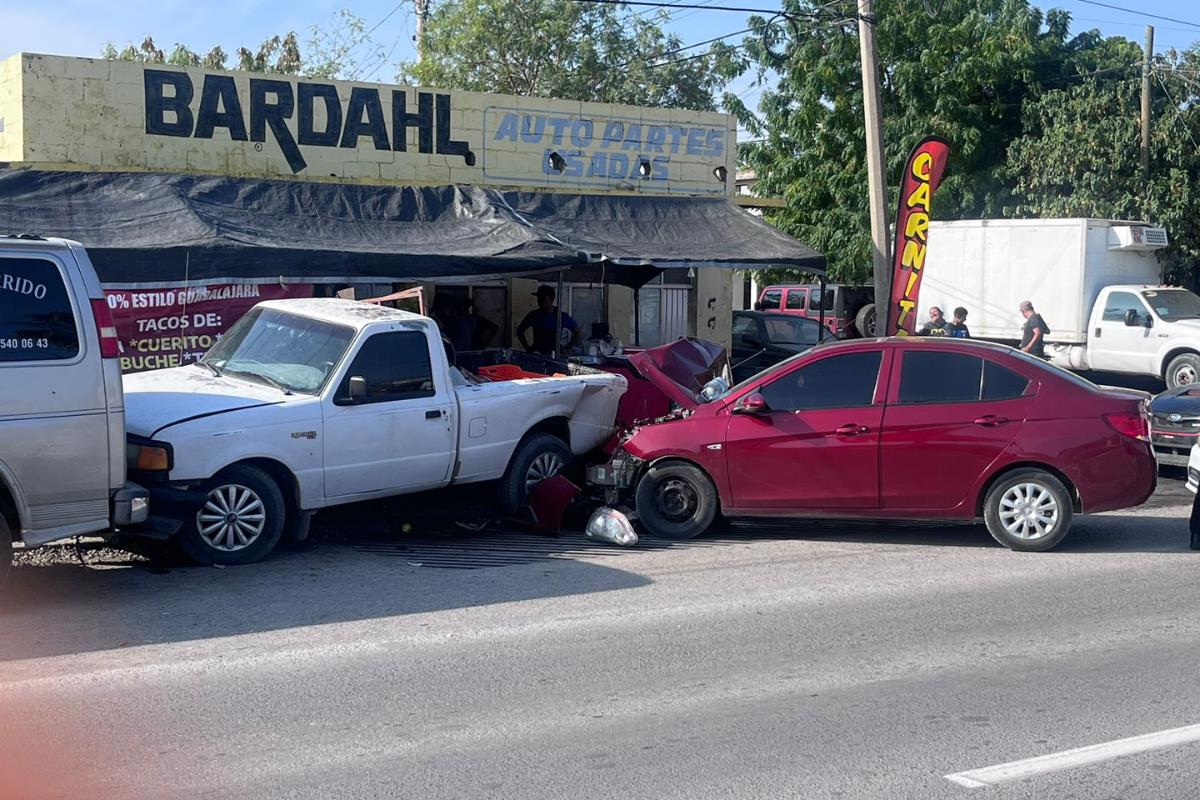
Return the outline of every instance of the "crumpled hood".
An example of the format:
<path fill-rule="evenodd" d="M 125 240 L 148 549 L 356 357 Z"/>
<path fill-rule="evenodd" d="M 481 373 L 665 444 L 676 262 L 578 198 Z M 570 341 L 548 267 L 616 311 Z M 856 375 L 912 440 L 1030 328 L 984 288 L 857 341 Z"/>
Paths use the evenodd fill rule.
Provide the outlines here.
<path fill-rule="evenodd" d="M 163 428 L 188 419 L 283 402 L 287 397 L 274 387 L 228 376 L 216 376 L 203 367 L 187 366 L 126 375 L 123 379 L 126 427 L 129 432 L 150 438 Z"/>
<path fill-rule="evenodd" d="M 673 401 L 685 409 L 692 410 L 701 405 L 700 392 L 706 383 L 714 378 L 724 376 L 728 370 L 728 357 L 724 348 L 715 343 L 686 336 L 668 344 L 646 350 L 629 356 L 629 362 L 641 375 L 666 394 Z"/>

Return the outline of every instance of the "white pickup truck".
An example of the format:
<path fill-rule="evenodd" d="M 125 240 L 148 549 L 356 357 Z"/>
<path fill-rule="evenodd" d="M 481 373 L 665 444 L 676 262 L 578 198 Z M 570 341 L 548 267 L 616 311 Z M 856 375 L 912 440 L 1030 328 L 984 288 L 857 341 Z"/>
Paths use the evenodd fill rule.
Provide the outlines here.
<path fill-rule="evenodd" d="M 484 382 L 451 365 L 435 322 L 425 317 L 359 302 L 330 299 L 269 301 L 255 306 L 197 364 L 125 377 L 129 469 L 150 487 L 154 511 L 146 534 L 177 537 L 187 555 L 203 563 L 233 564 L 254 562 L 268 555 L 285 532 L 303 538 L 311 511 L 333 505 L 475 482 L 498 481 L 501 505 L 515 509 L 535 483 L 560 471 L 570 459 L 602 444 L 613 433 L 617 404 L 627 385 L 622 376 L 602 373 Z"/>

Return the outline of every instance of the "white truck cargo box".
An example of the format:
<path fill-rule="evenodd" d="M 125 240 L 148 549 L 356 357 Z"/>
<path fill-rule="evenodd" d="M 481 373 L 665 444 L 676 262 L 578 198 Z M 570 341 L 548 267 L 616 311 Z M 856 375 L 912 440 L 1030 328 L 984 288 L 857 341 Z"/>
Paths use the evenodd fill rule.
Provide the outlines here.
<path fill-rule="evenodd" d="M 973 337 L 1006 341 L 1019 341 L 1024 321 L 1017 308 L 1022 300 L 1030 300 L 1052 330 L 1046 341 L 1077 345 L 1086 341 L 1091 310 L 1102 288 L 1114 284 L 1159 284 L 1160 268 L 1151 248 L 1160 247 L 1159 240 L 1165 241 L 1165 231 L 1138 223 L 1088 219 L 1046 219 L 1042 220 L 975 220 L 931 223 L 919 308 L 919 324 L 925 323 L 930 306 L 939 305 L 949 317 L 953 308 L 962 305 L 969 311 L 968 324 Z"/>

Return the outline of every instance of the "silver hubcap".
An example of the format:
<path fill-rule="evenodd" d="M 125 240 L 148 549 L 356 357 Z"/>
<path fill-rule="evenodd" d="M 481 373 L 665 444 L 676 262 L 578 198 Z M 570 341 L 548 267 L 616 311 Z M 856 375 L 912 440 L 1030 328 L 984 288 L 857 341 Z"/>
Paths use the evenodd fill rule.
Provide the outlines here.
<path fill-rule="evenodd" d="M 226 552 L 236 552 L 252 545 L 263 532 L 266 520 L 264 504 L 258 495 L 246 486 L 232 484 L 217 487 L 210 491 L 203 506 L 196 516 L 197 528 L 202 539 L 214 549 Z"/>
<path fill-rule="evenodd" d="M 1008 533 L 1018 538 L 1031 541 L 1046 537 L 1056 530 L 1060 517 L 1060 508 L 1054 493 L 1048 488 L 1040 484 L 1031 482 L 1014 485 L 1001 497 L 999 514 L 1002 525 Z"/>
<path fill-rule="evenodd" d="M 1194 384 L 1197 380 L 1197 374 L 1195 369 L 1190 366 L 1183 366 L 1176 370 L 1175 377 L 1176 385 L 1180 386 Z"/>
<path fill-rule="evenodd" d="M 563 459 L 555 453 L 543 453 L 535 458 L 528 470 L 525 483 L 525 489 L 527 493 L 541 481 L 558 474 L 562 469 L 564 465 Z"/>

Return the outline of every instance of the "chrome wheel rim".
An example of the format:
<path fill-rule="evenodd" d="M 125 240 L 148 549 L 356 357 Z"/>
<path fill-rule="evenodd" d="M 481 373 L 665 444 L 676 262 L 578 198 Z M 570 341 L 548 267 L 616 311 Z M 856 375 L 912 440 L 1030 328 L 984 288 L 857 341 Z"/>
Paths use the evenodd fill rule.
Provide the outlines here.
<path fill-rule="evenodd" d="M 564 460 L 557 453 L 543 453 L 535 458 L 528 469 L 525 482 L 525 489 L 527 493 L 535 486 L 542 481 L 558 474 L 565 465 Z"/>
<path fill-rule="evenodd" d="M 204 504 L 196 516 L 196 526 L 203 541 L 212 548 L 224 552 L 237 552 L 254 544 L 262 534 L 266 523 L 265 507 L 260 497 L 251 488 L 238 484 L 227 484 L 212 489 L 207 496 Z"/>
<path fill-rule="evenodd" d="M 1002 525 L 1009 534 L 1019 539 L 1030 541 L 1042 539 L 1050 535 L 1057 529 L 1061 516 L 1061 511 L 1057 498 L 1051 489 L 1039 483 L 1029 482 L 1015 485 L 1006 491 L 1000 501 L 999 517 Z"/>
<path fill-rule="evenodd" d="M 1175 371 L 1175 379 L 1176 385 L 1181 386 L 1190 385 L 1196 383 L 1197 379 L 1197 373 L 1194 367 L 1190 365 L 1184 365 Z"/>

